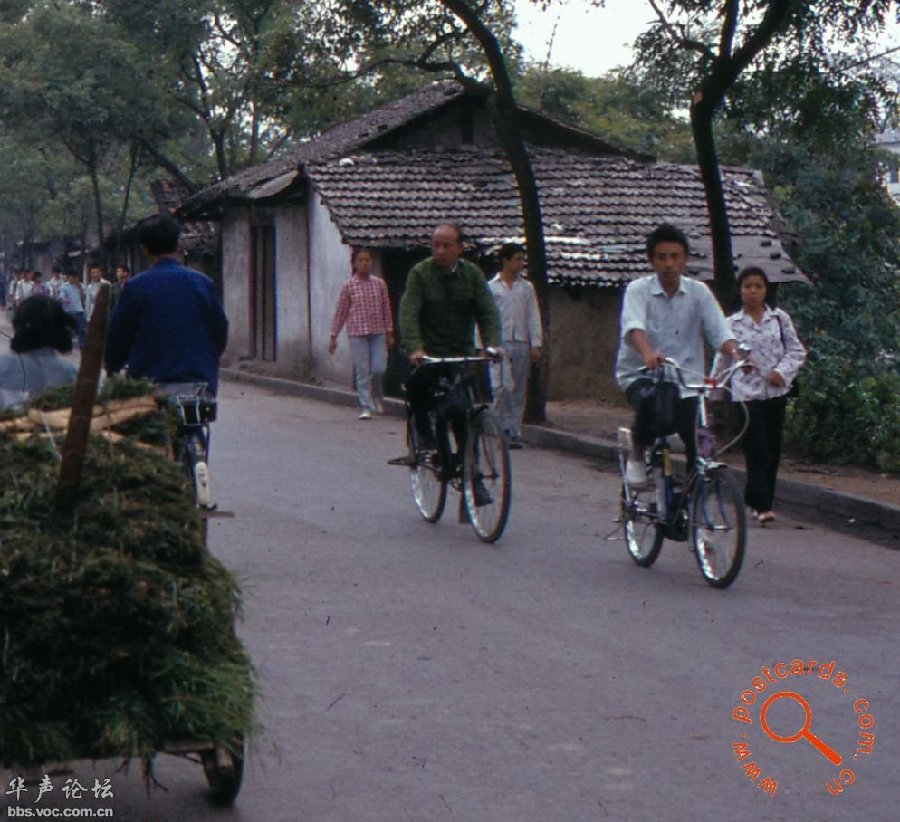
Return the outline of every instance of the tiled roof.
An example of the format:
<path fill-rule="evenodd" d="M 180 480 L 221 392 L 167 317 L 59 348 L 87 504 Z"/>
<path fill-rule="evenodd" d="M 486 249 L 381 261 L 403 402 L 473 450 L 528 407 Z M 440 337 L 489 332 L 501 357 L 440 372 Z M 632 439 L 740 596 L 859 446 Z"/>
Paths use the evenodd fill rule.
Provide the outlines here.
<path fill-rule="evenodd" d="M 597 156 L 581 151 L 529 147 L 541 195 L 550 278 L 557 283 L 603 286 L 624 283 L 648 272 L 643 238 L 660 222 L 672 222 L 686 231 L 693 246 L 688 271 L 704 280 L 712 278 L 712 255 L 703 188 L 697 168 L 666 163 L 646 164 L 622 157 Z M 461 148 L 449 150 L 371 152 L 310 162 L 305 170 L 347 243 L 399 248 L 427 247 L 436 224 L 448 221 L 459 223 L 471 240 L 484 251 L 510 239 L 523 239 L 519 198 L 507 160 L 498 149 Z M 776 229 L 776 219 L 759 175 L 750 170 L 724 169 L 736 265 L 760 264 L 775 282 L 806 280 L 783 251 Z"/>
<path fill-rule="evenodd" d="M 307 141 L 296 143 L 273 159 L 248 169 L 203 190 L 185 200 L 181 211 L 189 213 L 232 193 L 248 192 L 255 187 L 287 174 L 296 174 L 300 166 L 307 162 L 356 150 L 385 133 L 401 127 L 417 118 L 433 112 L 466 93 L 463 87 L 454 81 L 445 81 L 430 84 L 407 96 L 379 107 L 350 121 L 338 125 Z"/>

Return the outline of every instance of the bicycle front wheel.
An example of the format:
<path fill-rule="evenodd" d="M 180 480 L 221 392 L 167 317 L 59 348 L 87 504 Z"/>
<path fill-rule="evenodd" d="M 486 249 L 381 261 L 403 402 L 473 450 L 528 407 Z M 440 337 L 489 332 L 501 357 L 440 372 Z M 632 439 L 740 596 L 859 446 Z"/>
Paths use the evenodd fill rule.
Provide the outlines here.
<path fill-rule="evenodd" d="M 622 516 L 627 550 L 635 563 L 641 567 L 651 567 L 656 560 L 661 550 L 664 539 L 664 527 L 659 521 L 655 508 L 655 490 L 632 492 L 629 498 L 628 487 L 623 483 L 622 494 Z"/>
<path fill-rule="evenodd" d="M 508 445 L 496 419 L 489 411 L 484 410 L 473 417 L 467 437 L 463 467 L 463 490 L 465 504 L 469 519 L 476 533 L 484 542 L 493 543 L 502 535 L 508 518 L 511 501 L 511 469 Z"/>
<path fill-rule="evenodd" d="M 724 588 L 732 584 L 741 568 L 746 546 L 746 518 L 741 494 L 733 476 L 726 466 L 718 466 L 697 477 L 692 494 L 690 521 L 692 545 L 698 563 L 705 580 L 713 587 Z"/>
<path fill-rule="evenodd" d="M 415 423 L 411 420 L 408 426 L 408 451 L 411 462 L 410 471 L 410 481 L 415 505 L 420 514 L 427 522 L 436 523 L 441 517 L 445 507 L 447 492 L 447 480 L 441 469 L 440 453 L 432 451 L 419 451 L 416 446 Z"/>

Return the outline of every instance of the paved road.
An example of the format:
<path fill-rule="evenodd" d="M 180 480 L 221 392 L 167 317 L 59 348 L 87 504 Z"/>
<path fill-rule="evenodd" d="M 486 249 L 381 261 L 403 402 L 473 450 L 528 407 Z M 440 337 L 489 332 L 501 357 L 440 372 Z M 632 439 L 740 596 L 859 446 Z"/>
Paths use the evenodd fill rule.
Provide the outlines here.
<path fill-rule="evenodd" d="M 514 453 L 514 506 L 508 532 L 496 547 L 486 547 L 449 511 L 436 527 L 422 522 L 413 508 L 404 471 L 385 462 L 402 451 L 403 431 L 395 418 L 358 422 L 351 410 L 226 384 L 214 436 L 212 466 L 216 495 L 237 517 L 212 523 L 212 549 L 241 576 L 246 594 L 246 620 L 241 629 L 260 674 L 260 732 L 254 742 L 242 792 L 233 811 L 206 810 L 199 767 L 169 758 L 159 764 L 158 778 L 170 790 L 144 798 L 138 767 L 125 777 L 103 762 L 86 776 L 113 777 L 116 819 L 351 820 L 544 820 L 897 819 L 900 720 L 898 633 L 900 629 L 900 553 L 791 521 L 753 531 L 746 566 L 734 587 L 722 593 L 706 586 L 685 546 L 668 543 L 654 569 L 637 569 L 620 542 L 611 538 L 617 483 L 586 460 L 534 449 Z M 842 766 L 832 765 L 806 737 L 787 745 L 764 737 L 759 726 L 760 704 L 778 690 L 798 692 L 810 704 L 810 734 L 843 756 Z M 773 734 L 790 737 L 804 725 L 803 706 L 789 698 L 776 700 L 766 712 Z M 872 721 L 873 751 L 854 758 L 860 727 Z M 749 702 L 749 724 L 731 718 L 743 692 Z M 813 674 L 794 675 L 774 663 L 797 659 Z M 758 787 L 765 776 L 778 781 L 772 797 Z M 835 777 L 847 784 L 837 797 L 825 789 Z M 750 751 L 739 763 L 733 743 Z"/>

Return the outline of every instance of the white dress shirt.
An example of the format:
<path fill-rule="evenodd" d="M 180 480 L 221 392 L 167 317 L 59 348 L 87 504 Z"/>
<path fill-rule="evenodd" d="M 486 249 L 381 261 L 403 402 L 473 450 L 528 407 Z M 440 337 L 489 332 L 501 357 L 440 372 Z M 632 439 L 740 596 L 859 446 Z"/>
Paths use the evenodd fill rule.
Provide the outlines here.
<path fill-rule="evenodd" d="M 532 348 L 542 347 L 542 334 L 540 313 L 533 285 L 521 274 L 517 274 L 511 286 L 507 286 L 499 273 L 488 283 L 501 320 L 501 340 L 506 341 L 516 341 L 525 342 Z"/>
<path fill-rule="evenodd" d="M 668 297 L 655 273 L 629 283 L 625 293 L 620 321 L 620 340 L 616 368 L 616 380 L 623 392 L 641 375 L 639 371 L 644 365 L 642 357 L 630 341 L 629 332 L 638 328 L 646 333 L 651 347 L 677 362 L 684 370 L 689 381 L 706 376 L 703 342 L 704 337 L 715 352 L 734 336 L 713 294 L 704 283 L 682 275 L 676 292 L 672 297 Z M 681 396 L 691 396 L 697 393 L 681 388 Z"/>

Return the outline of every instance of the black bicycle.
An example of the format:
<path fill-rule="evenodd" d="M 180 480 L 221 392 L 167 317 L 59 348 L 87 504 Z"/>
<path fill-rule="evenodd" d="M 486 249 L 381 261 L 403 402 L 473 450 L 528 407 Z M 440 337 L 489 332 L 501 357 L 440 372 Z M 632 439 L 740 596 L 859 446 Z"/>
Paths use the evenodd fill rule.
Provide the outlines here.
<path fill-rule="evenodd" d="M 448 486 L 461 493 L 460 509 L 481 540 L 492 544 L 501 537 L 508 519 L 511 501 L 511 467 L 507 440 L 480 389 L 485 381 L 484 367 L 495 360 L 485 356 L 463 357 L 423 358 L 420 368 L 441 367 L 444 373 L 434 381 L 433 409 L 429 413 L 429 436 L 425 438 L 418 432 L 415 421 L 407 407 L 407 456 L 390 462 L 407 466 L 415 504 L 421 516 L 431 524 L 439 521 L 445 509 Z"/>
<path fill-rule="evenodd" d="M 208 461 L 208 452 L 210 437 L 210 423 L 216 420 L 217 402 L 206 383 L 170 383 L 157 385 L 157 394 L 162 404 L 172 406 L 176 416 L 176 428 L 172 441 L 173 459 L 182 465 L 186 476 L 192 486 L 196 506 L 203 511 L 213 511 L 216 507 L 211 497 Z"/>
<path fill-rule="evenodd" d="M 674 476 L 670 448 L 666 436 L 659 436 L 646 454 L 647 482 L 638 484 L 628 482 L 626 466 L 632 445 L 630 429 L 619 428 L 618 462 L 622 479 L 621 519 L 623 523 L 627 548 L 634 562 L 641 567 L 650 567 L 658 557 L 665 539 L 690 543 L 704 579 L 713 587 L 724 588 L 733 583 L 741 568 L 746 547 L 746 516 L 742 496 L 735 479 L 728 466 L 715 458 L 740 437 L 717 449 L 707 405 L 712 394 L 723 389 L 737 370 L 745 366 L 749 350 L 741 348 L 742 358 L 716 379 L 708 378 L 696 383 L 688 383 L 677 363 L 667 358 L 663 367 L 653 370 L 642 369 L 641 373 L 659 383 L 672 381 L 696 393 L 699 399 L 696 423 L 696 460 L 683 487 Z"/>

